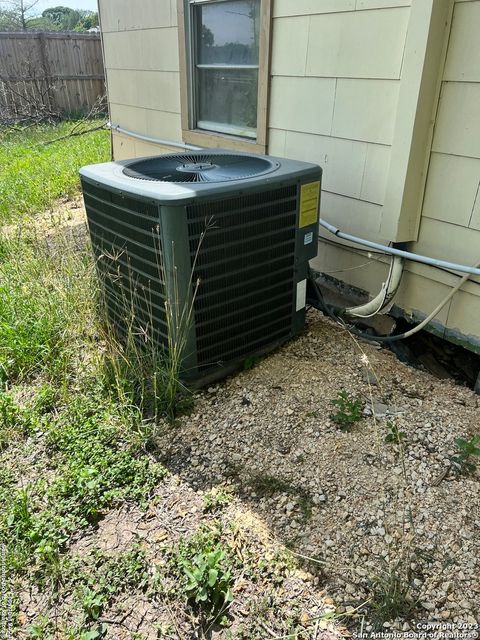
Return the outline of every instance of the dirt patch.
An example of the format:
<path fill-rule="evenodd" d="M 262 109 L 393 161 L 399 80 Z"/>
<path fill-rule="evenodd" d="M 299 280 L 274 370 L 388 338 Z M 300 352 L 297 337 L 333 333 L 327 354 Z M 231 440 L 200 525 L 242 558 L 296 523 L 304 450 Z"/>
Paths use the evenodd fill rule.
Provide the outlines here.
<path fill-rule="evenodd" d="M 200 524 L 203 504 L 200 496 L 188 486 L 178 481 L 172 474 L 157 489 L 146 511 L 130 504 L 125 504 L 108 512 L 95 528 L 82 534 L 83 535 L 70 546 L 70 553 L 81 555 L 97 550 L 112 553 L 120 553 L 125 551 L 135 542 L 141 542 L 145 548 L 168 541 L 172 543 L 186 535 L 194 533 Z"/>
<path fill-rule="evenodd" d="M 394 566 L 404 572 L 412 607 L 407 616 L 399 616 L 391 625 L 405 629 L 428 614 L 429 619 L 474 623 L 480 607 L 478 576 L 480 505 L 478 475 L 469 477 L 454 473 L 450 459 L 455 452 L 455 439 L 478 432 L 478 398 L 471 391 L 402 365 L 391 353 L 357 341 L 317 313 L 311 311 L 307 333 L 264 360 L 258 367 L 198 394 L 195 413 L 181 420 L 179 429 L 160 444 L 173 471 L 199 491 L 226 481 L 233 482 L 241 497 L 281 541 L 300 554 L 318 559 L 323 573 L 323 585 L 334 598 L 339 612 L 351 610 L 368 601 Z M 365 416 L 346 433 L 330 418 L 334 409 L 331 402 L 343 388 L 349 397 L 359 397 L 363 406 L 401 408 L 400 414 Z M 401 447 L 385 442 L 391 423 L 405 436 Z"/>

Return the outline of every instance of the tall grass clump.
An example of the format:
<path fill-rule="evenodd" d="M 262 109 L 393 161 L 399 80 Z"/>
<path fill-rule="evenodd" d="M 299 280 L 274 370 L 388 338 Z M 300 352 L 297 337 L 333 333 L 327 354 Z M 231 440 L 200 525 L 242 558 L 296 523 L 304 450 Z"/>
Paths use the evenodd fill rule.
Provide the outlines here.
<path fill-rule="evenodd" d="M 170 295 L 166 296 L 163 288 L 167 340 L 162 342 L 157 337 L 158 313 L 151 301 L 151 291 L 138 283 L 132 270 L 128 268 L 127 273 L 122 272 L 119 261 L 121 256 L 109 256 L 108 268 L 98 265 L 102 291 L 117 292 L 114 296 L 117 318 L 112 320 L 109 316 L 107 300 L 104 296 L 101 306 L 103 310 L 103 337 L 106 345 L 105 366 L 110 386 L 123 404 L 135 404 L 146 414 L 155 420 L 162 416 L 171 421 L 178 412 L 188 407 L 191 399 L 188 390 L 181 381 L 189 334 L 193 322 L 194 304 L 200 282 L 194 282 L 195 261 L 185 289 L 190 292 L 185 301 L 180 293 L 186 283 L 179 283 L 178 269 L 174 267 L 169 277 L 162 263 L 157 265 L 159 281 L 165 284 L 169 278 Z M 144 311 L 140 319 L 139 311 L 142 307 Z M 199 249 L 204 236 L 202 235 L 199 244 Z"/>
<path fill-rule="evenodd" d="M 25 381 L 40 373 L 61 385 L 65 382 L 69 370 L 84 348 L 82 344 L 86 332 L 91 331 L 91 320 L 93 316 L 94 292 L 92 261 L 85 251 L 75 251 L 61 235 L 42 238 L 31 236 L 4 237 L 0 238 L 0 378 L 4 384 Z"/>

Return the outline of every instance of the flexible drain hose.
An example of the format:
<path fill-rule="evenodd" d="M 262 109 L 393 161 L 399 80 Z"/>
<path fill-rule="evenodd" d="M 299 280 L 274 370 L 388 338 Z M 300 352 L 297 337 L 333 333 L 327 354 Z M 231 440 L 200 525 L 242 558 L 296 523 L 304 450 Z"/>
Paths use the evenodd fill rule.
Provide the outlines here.
<path fill-rule="evenodd" d="M 369 318 L 386 311 L 391 305 L 398 289 L 399 288 L 403 272 L 405 259 L 397 256 L 393 256 L 391 262 L 388 276 L 386 281 L 382 286 L 381 291 L 370 301 L 360 306 L 345 308 L 345 313 L 350 316 L 361 318 Z"/>
<path fill-rule="evenodd" d="M 471 276 L 471 273 L 466 273 L 451 290 L 448 294 L 423 321 L 410 330 L 404 333 L 391 336 L 374 336 L 354 328 L 349 327 L 349 331 L 355 335 L 377 342 L 393 342 L 405 339 L 415 334 L 421 330 L 435 318 L 441 310 L 451 299 L 463 285 Z M 319 308 L 338 323 L 345 327 L 345 323 L 333 312 L 325 302 L 324 298 L 311 270 L 309 270 L 309 278 L 316 294 L 319 304 Z M 480 260 L 471 268 L 476 269 L 480 266 Z"/>

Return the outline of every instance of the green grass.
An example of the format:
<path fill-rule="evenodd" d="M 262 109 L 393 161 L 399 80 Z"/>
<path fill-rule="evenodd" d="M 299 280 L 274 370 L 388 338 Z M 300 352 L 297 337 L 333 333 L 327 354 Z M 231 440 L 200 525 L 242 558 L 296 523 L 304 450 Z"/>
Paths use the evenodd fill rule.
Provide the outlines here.
<path fill-rule="evenodd" d="M 165 473 L 164 468 L 144 453 L 131 425 L 142 419 L 136 409 L 120 407 L 105 399 L 100 390 L 93 388 L 88 392 L 69 399 L 64 398 L 65 405 L 58 407 L 54 413 L 45 411 L 34 402 L 25 408 L 17 407 L 9 394 L 2 393 L 0 400 L 8 398 L 9 416 L 7 428 L 15 427 L 34 443 L 43 445 L 48 462 L 48 480 L 44 473 L 21 488 L 13 489 L 8 477 L 0 488 L 0 501 L 4 506 L 0 515 L 0 540 L 8 546 L 8 567 L 17 572 L 33 571 L 30 576 L 40 585 L 56 577 L 65 543 L 71 535 L 90 524 L 97 522 L 103 512 L 117 501 L 131 500 L 144 505 Z"/>
<path fill-rule="evenodd" d="M 7 550 L 7 575 L 17 585 L 33 584 L 53 598 L 68 583 L 83 614 L 82 633 L 71 638 L 97 638 L 95 620 L 119 590 L 134 582 L 139 589 L 144 569 L 140 555 L 114 561 L 103 558 L 84 575 L 73 565 L 68 545 L 88 527 L 95 525 L 110 508 L 129 501 L 146 508 L 166 472 L 155 456 L 155 436 L 165 425 L 162 417 L 173 418 L 180 398 L 176 373 L 181 362 L 181 347 L 174 344 L 177 360 L 169 364 L 164 354 L 120 344 L 108 329 L 92 254 L 88 243 L 77 242 L 68 229 L 33 219 L 62 196 L 77 192 L 79 166 L 109 159 L 109 135 L 105 130 L 41 147 L 38 142 L 62 136 L 72 128 L 72 122 L 52 126 L 28 128 L 23 134 L 0 132 L 0 415 L 0 542 Z M 49 637 L 51 621 L 39 616 L 28 637 Z M 22 221 L 17 231 L 2 230 L 1 224 Z"/>
<path fill-rule="evenodd" d="M 106 512 L 131 502 L 146 510 L 155 500 L 156 490 L 167 472 L 159 461 L 158 432 L 168 428 L 178 411 L 188 407 L 191 400 L 178 379 L 191 309 L 174 304 L 166 310 L 171 339 L 168 353 L 147 340 L 139 349 L 134 318 L 126 315 L 129 338 L 123 342 L 109 329 L 90 246 L 62 225 L 41 213 L 59 198 L 77 191 L 79 166 L 108 159 L 108 133 L 103 131 L 62 141 L 46 147 L 36 146 L 39 141 L 64 135 L 73 124 L 64 123 L 56 126 L 30 128 L 23 134 L 1 134 L 0 171 L 0 443 L 0 545 L 6 547 L 6 573 L 11 591 L 18 594 L 30 588 L 43 594 L 46 608 L 40 608 L 23 637 L 52 639 L 56 633 L 50 605 L 63 607 L 62 636 L 67 640 L 92 640 L 115 634 L 101 618 L 127 594 L 160 595 L 188 612 L 188 617 L 208 630 L 215 624 L 227 624 L 233 584 L 240 573 L 251 580 L 277 580 L 284 566 L 259 559 L 256 549 L 236 555 L 240 533 L 232 529 L 200 531 L 160 548 L 162 562 L 154 566 L 141 545 L 111 555 L 97 551 L 76 556 L 73 543 L 95 528 Z M 219 512 L 231 500 L 227 492 L 217 491 L 204 496 L 204 513 Z M 309 498 L 301 490 L 279 485 L 291 491 L 305 520 L 311 512 Z M 20 608 L 19 597 L 13 596 L 15 620 Z M 1 226 L 17 220 L 23 223 L 16 229 Z"/>
<path fill-rule="evenodd" d="M 54 204 L 59 198 L 71 196 L 79 190 L 78 169 L 87 164 L 108 161 L 110 157 L 110 136 L 108 131 L 102 130 L 71 138 L 46 146 L 41 144 L 68 134 L 75 122 L 63 122 L 55 125 L 41 125 L 28 128 L 21 132 L 0 129 L 0 223 L 10 223 L 29 215 L 38 213 Z M 86 123 L 85 128 L 95 127 L 96 121 Z"/>
<path fill-rule="evenodd" d="M 91 333 L 95 302 L 95 290 L 91 258 L 85 253 L 70 251 L 63 242 L 54 248 L 35 238 L 4 239 L 0 238 L 0 384 L 29 380 L 41 371 L 60 384 L 66 381 L 66 370 L 70 367 L 87 332 Z"/>

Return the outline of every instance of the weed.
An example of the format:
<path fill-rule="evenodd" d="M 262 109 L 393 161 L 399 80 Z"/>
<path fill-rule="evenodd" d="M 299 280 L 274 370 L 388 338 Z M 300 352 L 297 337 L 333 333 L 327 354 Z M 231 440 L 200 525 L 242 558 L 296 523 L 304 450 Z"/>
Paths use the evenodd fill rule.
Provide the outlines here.
<path fill-rule="evenodd" d="M 233 596 L 230 587 L 232 583 L 232 575 L 229 570 L 224 568 L 225 553 L 221 547 L 216 547 L 211 550 L 198 552 L 191 560 L 182 560 L 183 570 L 188 580 L 184 587 L 188 598 L 210 615 L 217 613 L 220 609 L 233 600 Z"/>
<path fill-rule="evenodd" d="M 406 432 L 400 431 L 397 425 L 391 421 L 386 422 L 387 434 L 385 438 L 385 442 L 387 443 L 399 445 L 403 443 L 406 439 Z"/>
<path fill-rule="evenodd" d="M 16 401 L 11 393 L 7 393 L 0 390 L 0 451 L 6 448 L 14 441 L 15 437 L 31 435 L 39 425 L 40 419 L 35 409 L 31 407 L 23 407 Z"/>
<path fill-rule="evenodd" d="M 339 428 L 345 431 L 349 431 L 354 423 L 359 422 L 362 418 L 362 404 L 361 399 L 349 396 L 346 391 L 343 390 L 337 393 L 337 399 L 331 400 L 331 404 L 337 408 L 336 412 L 330 416 L 333 421 L 338 424 Z"/>
<path fill-rule="evenodd" d="M 148 584 L 149 570 L 144 550 L 140 546 L 136 545 L 126 552 L 109 555 L 97 550 L 89 556 L 75 559 L 64 568 L 64 579 L 69 588 L 73 589 L 76 600 L 80 605 L 85 615 L 85 622 L 90 623 L 99 619 L 103 609 L 107 606 L 121 593 L 136 590 L 145 591 Z"/>
<path fill-rule="evenodd" d="M 480 456 L 480 435 L 474 435 L 470 439 L 460 438 L 455 440 L 457 451 L 454 456 L 450 458 L 458 472 L 464 474 L 473 474 L 476 469 L 476 465 L 471 458 L 474 456 Z"/>
<path fill-rule="evenodd" d="M 48 383 L 44 383 L 37 391 L 33 403 L 33 410 L 39 414 L 43 414 L 50 413 L 55 407 L 59 399 L 59 392 L 54 386 Z"/>
<path fill-rule="evenodd" d="M 34 624 L 28 627 L 27 632 L 27 640 L 45 640 L 54 630 L 54 623 L 45 616 L 39 616 Z"/>
<path fill-rule="evenodd" d="M 411 595 L 411 572 L 409 564 L 409 559 L 405 557 L 401 557 L 397 561 L 386 566 L 383 571 L 374 577 L 371 581 L 373 596 L 371 601 L 371 605 L 374 611 L 373 625 L 376 630 L 383 628 L 383 624 L 400 616 L 407 617 L 413 609 L 414 605 Z"/>
<path fill-rule="evenodd" d="M 60 558 L 66 541 L 73 532 L 97 520 L 103 510 L 119 499 L 132 499 L 144 504 L 158 482 L 165 474 L 164 468 L 141 452 L 134 441 L 129 440 L 128 421 L 136 419 L 136 414 L 126 415 L 94 395 L 89 399 L 82 397 L 73 400 L 57 419 L 43 425 L 45 443 L 56 472 L 54 479 L 49 483 L 37 483 L 26 490 L 4 491 L 5 509 L 0 519 L 0 535 L 7 543 L 10 550 L 9 564 L 14 570 L 25 570 L 34 558 L 35 581 L 41 583 L 48 579 L 54 584 L 58 581 L 61 570 Z"/>
<path fill-rule="evenodd" d="M 194 305 L 200 282 L 194 280 L 195 265 L 205 234 L 210 227 L 208 223 L 200 237 L 191 272 L 187 282 L 179 283 L 179 277 L 176 269 L 167 274 L 163 264 L 157 264 L 158 282 L 169 283 L 170 294 L 166 296 L 165 285 L 161 285 L 161 293 L 143 288 L 140 296 L 134 272 L 123 273 L 120 266 L 120 255 L 111 255 L 111 251 L 104 251 L 98 265 L 102 291 L 108 291 L 117 310 L 114 318 L 110 318 L 108 310 L 113 304 L 106 299 L 101 302 L 102 309 L 100 329 L 107 348 L 105 354 L 105 369 L 108 383 L 116 398 L 123 404 L 136 404 L 144 415 L 151 416 L 155 422 L 160 416 L 172 421 L 176 414 L 191 407 L 191 395 L 181 381 L 185 353 L 193 321 Z M 164 306 L 166 336 L 161 339 L 155 334 L 158 323 L 158 312 L 148 300 L 155 296 L 165 297 Z M 154 236 L 154 242 L 157 246 L 158 255 L 161 255 L 160 238 Z M 190 292 L 184 301 L 180 293 L 181 287 Z"/>
<path fill-rule="evenodd" d="M 258 356 L 250 356 L 245 359 L 243 365 L 243 369 L 246 370 L 250 370 L 256 367 L 261 362 L 262 358 Z"/>
<path fill-rule="evenodd" d="M 79 640 L 99 640 L 104 637 L 107 631 L 107 626 L 103 623 L 94 626 L 94 628 L 81 630 Z"/>
<path fill-rule="evenodd" d="M 0 391 L 0 452 L 8 447 L 17 433 L 27 427 L 26 421 L 26 417 L 21 409 L 10 394 Z"/>
<path fill-rule="evenodd" d="M 87 619 L 97 621 L 105 604 L 105 596 L 101 593 L 88 587 L 81 591 L 80 599 L 82 608 L 87 618 Z"/>
<path fill-rule="evenodd" d="M 200 612 L 205 618 L 209 622 L 219 617 L 233 599 L 232 589 L 234 580 L 233 573 L 234 561 L 220 540 L 220 532 L 215 530 L 202 530 L 182 544 L 174 560 L 174 564 L 182 579 L 182 588 L 192 607 Z"/>
<path fill-rule="evenodd" d="M 231 495 L 225 491 L 213 488 L 212 490 L 208 492 L 203 495 L 203 503 L 205 512 L 210 512 L 215 511 L 220 509 L 224 506 L 230 503 L 232 499 Z"/>

